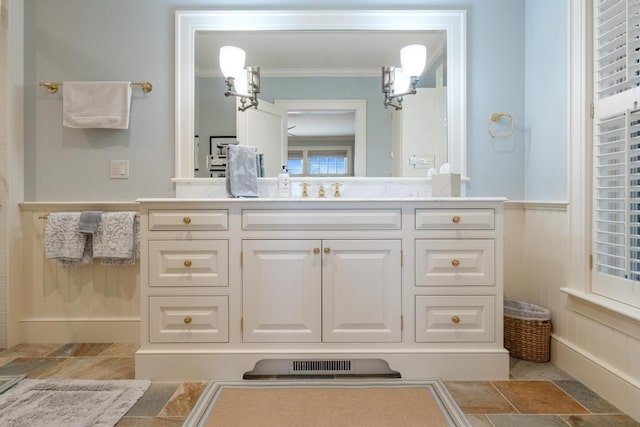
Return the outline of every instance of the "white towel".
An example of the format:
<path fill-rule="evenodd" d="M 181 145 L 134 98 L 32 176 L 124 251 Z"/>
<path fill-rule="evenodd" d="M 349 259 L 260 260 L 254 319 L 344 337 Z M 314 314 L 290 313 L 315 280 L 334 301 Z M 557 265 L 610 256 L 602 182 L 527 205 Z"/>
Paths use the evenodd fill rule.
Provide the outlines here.
<path fill-rule="evenodd" d="M 71 82 L 63 82 L 63 125 L 72 128 L 97 128 L 128 129 L 129 123 L 131 96 L 131 82 Z"/>
<path fill-rule="evenodd" d="M 104 212 L 101 217 L 96 234 L 94 235 L 93 248 L 93 257 L 102 258 L 102 264 L 109 265 L 129 265 L 134 264 L 136 259 L 139 255 L 139 238 L 136 215 L 136 212 Z"/>
<path fill-rule="evenodd" d="M 256 152 L 255 147 L 243 145 L 228 145 L 228 151 L 226 177 L 227 189 L 231 197 L 258 197 L 257 173 L 256 160 Z"/>
<path fill-rule="evenodd" d="M 91 243 L 88 236 L 79 231 L 80 212 L 58 212 L 49 214 L 45 226 L 45 235 L 44 242 L 46 258 L 54 259 L 58 259 L 63 266 L 68 266 L 88 264 L 93 262 L 91 255 Z"/>

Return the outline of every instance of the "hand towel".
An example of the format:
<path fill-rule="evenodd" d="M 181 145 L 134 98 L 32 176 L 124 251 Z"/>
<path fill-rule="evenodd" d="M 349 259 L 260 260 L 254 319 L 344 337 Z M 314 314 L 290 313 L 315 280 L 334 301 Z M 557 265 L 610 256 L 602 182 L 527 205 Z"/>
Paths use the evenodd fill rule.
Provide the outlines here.
<path fill-rule="evenodd" d="M 228 193 L 233 197 L 258 197 L 257 173 L 256 162 L 256 151 L 254 147 L 243 145 L 228 145 L 226 180 Z"/>
<path fill-rule="evenodd" d="M 93 257 L 102 258 L 102 264 L 109 265 L 127 265 L 134 264 L 136 259 L 136 247 L 139 247 L 139 238 L 136 231 L 136 212 L 104 212 L 101 217 L 93 242 Z"/>
<path fill-rule="evenodd" d="M 63 266 L 81 265 L 93 262 L 90 251 L 86 251 L 90 248 L 89 236 L 80 233 L 78 228 L 80 219 L 80 212 L 59 212 L 55 213 L 50 213 L 45 224 L 45 234 L 44 238 L 45 254 L 46 258 L 53 259 L 58 259 Z"/>
<path fill-rule="evenodd" d="M 80 215 L 79 224 L 78 228 L 81 233 L 94 234 L 97 232 L 98 225 L 101 218 L 103 211 L 83 211 Z"/>
<path fill-rule="evenodd" d="M 135 264 L 136 260 L 140 258 L 140 233 L 139 218 L 136 214 L 134 221 L 134 255 L 129 258 L 125 258 L 105 257 L 101 258 L 101 265 L 111 266 L 130 265 Z"/>
<path fill-rule="evenodd" d="M 128 129 L 129 123 L 131 96 L 131 82 L 71 82 L 63 82 L 63 125 L 72 128 L 97 128 Z"/>

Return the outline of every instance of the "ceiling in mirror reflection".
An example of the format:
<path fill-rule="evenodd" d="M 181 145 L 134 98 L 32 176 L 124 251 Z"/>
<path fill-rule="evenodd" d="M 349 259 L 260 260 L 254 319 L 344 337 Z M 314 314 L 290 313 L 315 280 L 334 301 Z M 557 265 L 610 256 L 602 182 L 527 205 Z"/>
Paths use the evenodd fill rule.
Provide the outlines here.
<path fill-rule="evenodd" d="M 409 44 L 424 44 L 427 48 L 427 69 L 441 58 L 446 50 L 446 31 L 423 31 L 419 32 L 399 31 L 238 31 L 213 32 L 197 31 L 195 41 L 196 76 L 221 76 L 218 60 L 218 54 L 220 47 L 227 45 L 239 46 L 246 51 L 246 64 L 260 67 L 262 76 L 328 76 L 332 75 L 347 76 L 379 76 L 383 65 L 400 65 L 400 49 Z"/>

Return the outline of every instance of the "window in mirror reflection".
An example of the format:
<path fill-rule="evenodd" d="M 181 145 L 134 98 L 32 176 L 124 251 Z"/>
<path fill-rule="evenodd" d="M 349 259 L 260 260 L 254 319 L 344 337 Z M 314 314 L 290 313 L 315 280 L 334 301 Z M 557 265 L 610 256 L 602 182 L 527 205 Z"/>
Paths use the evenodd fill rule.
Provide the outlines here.
<path fill-rule="evenodd" d="M 333 147 L 289 147 L 287 166 L 290 175 L 295 176 L 352 176 L 352 148 L 347 146 L 343 147 L 331 146 Z"/>

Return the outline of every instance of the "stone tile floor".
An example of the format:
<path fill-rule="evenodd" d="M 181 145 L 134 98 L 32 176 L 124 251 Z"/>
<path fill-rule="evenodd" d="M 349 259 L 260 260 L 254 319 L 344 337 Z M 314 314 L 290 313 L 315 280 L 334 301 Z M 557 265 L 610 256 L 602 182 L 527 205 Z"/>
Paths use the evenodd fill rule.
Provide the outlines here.
<path fill-rule="evenodd" d="M 500 381 L 445 381 L 445 385 L 473 426 L 501 427 L 506 426 L 531 427 L 555 426 L 640 427 L 640 423 L 623 413 L 589 389 L 550 363 L 534 363 L 511 358 L 510 380 Z M 19 345 L 7 350 L 0 351 L 0 375 L 26 374 L 28 378 L 99 379 L 134 379 L 134 356 L 137 346 L 133 344 L 70 343 L 62 345 L 58 344 Z M 181 426 L 200 396 L 206 385 L 205 381 L 180 383 L 168 382 L 154 382 L 143 396 L 118 423 L 116 427 L 168 427 Z"/>

